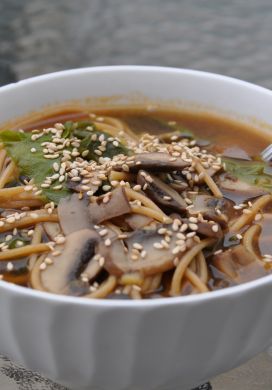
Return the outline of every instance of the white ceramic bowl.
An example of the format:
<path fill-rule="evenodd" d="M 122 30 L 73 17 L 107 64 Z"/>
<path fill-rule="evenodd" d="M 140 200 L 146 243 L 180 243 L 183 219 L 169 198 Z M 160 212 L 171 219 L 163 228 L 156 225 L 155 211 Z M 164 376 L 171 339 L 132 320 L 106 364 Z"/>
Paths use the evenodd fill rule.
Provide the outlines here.
<path fill-rule="evenodd" d="M 240 286 L 205 294 L 185 297 L 139 301 L 90 300 L 48 294 L 0 282 L 0 352 L 30 369 L 39 371 L 53 379 L 75 389 L 132 390 L 167 390 L 174 389 L 187 390 L 222 372 L 237 366 L 261 351 L 272 342 L 272 275 Z M 117 101 L 125 103 L 130 99 L 122 97 L 133 96 L 134 101 L 145 100 L 142 95 L 152 100 L 178 101 L 182 105 L 194 105 L 228 113 L 245 119 L 252 116 L 263 122 L 272 124 L 272 93 L 265 89 L 234 79 L 206 73 L 188 70 L 152 67 L 121 66 L 81 69 L 56 73 L 34 78 L 0 88 L 0 118 L 2 122 L 50 104 L 61 103 L 67 100 L 118 95 Z"/>

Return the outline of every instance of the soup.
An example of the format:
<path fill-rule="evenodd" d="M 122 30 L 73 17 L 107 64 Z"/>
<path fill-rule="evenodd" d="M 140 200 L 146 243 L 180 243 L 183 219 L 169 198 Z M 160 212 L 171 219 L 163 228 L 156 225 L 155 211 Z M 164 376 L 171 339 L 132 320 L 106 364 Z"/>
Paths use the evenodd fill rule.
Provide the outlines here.
<path fill-rule="evenodd" d="M 48 116 L 44 114 L 0 132 L 1 149 L 0 154 L 0 277 L 4 280 L 41 291 L 90 298 L 142 299 L 197 294 L 240 284 L 270 274 L 272 265 L 272 244 L 269 238 L 272 224 L 272 165 L 260 160 L 260 153 L 270 142 L 266 135 L 249 126 L 210 115 L 168 111 L 126 108 L 100 111 L 93 113 L 76 110 L 60 111 Z"/>

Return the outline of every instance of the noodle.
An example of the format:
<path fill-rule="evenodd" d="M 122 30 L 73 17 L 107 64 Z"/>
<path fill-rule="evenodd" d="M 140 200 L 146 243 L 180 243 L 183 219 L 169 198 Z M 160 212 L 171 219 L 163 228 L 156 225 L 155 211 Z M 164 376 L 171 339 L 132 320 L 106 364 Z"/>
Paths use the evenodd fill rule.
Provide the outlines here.
<path fill-rule="evenodd" d="M 272 201 L 272 195 L 263 195 L 254 202 L 250 210 L 248 209 L 251 213 L 245 213 L 235 220 L 233 224 L 231 225 L 230 230 L 232 232 L 236 232 L 243 228 L 246 225 L 252 221 L 258 212 L 262 209 L 269 203 Z"/>
<path fill-rule="evenodd" d="M 152 201 L 144 195 L 130 188 L 125 187 L 125 191 L 127 196 L 129 200 L 135 201 L 136 200 L 140 202 L 146 207 L 164 214 L 158 206 Z"/>
<path fill-rule="evenodd" d="M 147 207 L 141 206 L 137 206 L 131 205 L 132 212 L 138 214 L 146 216 L 154 219 L 162 223 L 170 223 L 172 222 L 171 218 L 167 217 L 162 211 L 159 212 L 153 209 L 151 209 Z"/>
<path fill-rule="evenodd" d="M 245 233 L 243 237 L 243 243 L 247 250 L 255 256 L 258 257 L 255 250 L 254 249 L 254 244 L 253 242 L 255 237 L 256 239 L 259 235 L 261 231 L 261 226 L 257 224 L 250 227 Z"/>
<path fill-rule="evenodd" d="M 87 298 L 103 298 L 112 293 L 117 283 L 117 278 L 114 276 L 110 276 L 97 288 L 98 289 L 90 294 L 84 296 Z"/>
<path fill-rule="evenodd" d="M 31 245 L 35 245 L 41 243 L 42 239 L 43 227 L 39 224 L 38 223 L 35 227 L 34 232 L 32 238 Z M 32 270 L 37 259 L 37 253 L 38 252 L 34 253 L 29 257 L 29 269 Z"/>
<path fill-rule="evenodd" d="M 208 270 L 206 261 L 204 255 L 202 251 L 201 251 L 196 255 L 198 270 L 198 274 L 200 278 L 203 283 L 207 283 L 208 281 Z"/>
<path fill-rule="evenodd" d="M 0 261 L 15 260 L 19 259 L 19 258 L 27 256 L 32 254 L 35 253 L 49 252 L 51 250 L 48 244 L 46 244 L 40 243 L 42 244 L 28 245 L 23 247 L 12 249 L 7 250 L 3 252 L 0 252 Z"/>
<path fill-rule="evenodd" d="M 216 197 L 221 198 L 224 196 L 214 181 L 201 164 L 198 159 L 195 159 L 195 166 L 198 173 L 203 175 L 203 178 L 206 183 L 210 189 L 211 191 Z"/>
<path fill-rule="evenodd" d="M 35 225 L 41 222 L 58 222 L 59 220 L 58 215 L 53 213 L 49 215 L 46 211 L 42 210 L 35 210 L 35 212 L 29 212 L 25 213 L 25 216 L 19 219 L 15 219 L 13 222 L 7 223 L 6 223 L 2 226 L 0 226 L 0 233 L 2 233 L 11 230 L 15 228 L 22 228 L 30 226 Z"/>
<path fill-rule="evenodd" d="M 199 276 L 189 268 L 188 267 L 185 271 L 184 276 L 196 287 L 198 291 L 202 293 L 204 292 L 208 292 L 209 290 L 205 283 L 201 280 Z"/>
<path fill-rule="evenodd" d="M 1 149 L 0 154 L 0 172 L 2 172 L 6 158 L 7 154 L 5 150 Z"/>
<path fill-rule="evenodd" d="M 16 168 L 14 162 L 10 162 L 6 167 L 1 173 L 0 178 L 0 189 L 4 187 L 10 180 L 11 182 L 11 176 Z"/>
<path fill-rule="evenodd" d="M 197 254 L 206 247 L 210 245 L 215 241 L 211 239 L 206 239 L 192 247 L 181 259 L 174 273 L 172 280 L 170 294 L 171 296 L 179 295 L 180 291 L 180 289 L 181 281 L 186 270 L 188 266 Z"/>

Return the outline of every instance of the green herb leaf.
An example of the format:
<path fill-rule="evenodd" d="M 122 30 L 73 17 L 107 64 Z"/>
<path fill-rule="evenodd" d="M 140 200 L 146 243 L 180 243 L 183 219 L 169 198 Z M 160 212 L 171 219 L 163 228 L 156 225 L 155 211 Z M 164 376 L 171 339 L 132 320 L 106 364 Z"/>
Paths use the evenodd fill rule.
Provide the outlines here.
<path fill-rule="evenodd" d="M 19 168 L 20 174 L 34 179 L 34 182 L 37 187 L 42 190 L 42 193 L 46 199 L 58 203 L 60 199 L 69 195 L 70 191 L 65 187 L 61 190 L 54 190 L 51 188 L 46 189 L 39 187 L 44 181 L 47 176 L 53 176 L 54 171 L 52 166 L 54 162 L 60 163 L 61 158 L 60 157 L 53 160 L 44 158 L 43 148 L 40 144 L 47 141 L 51 141 L 51 134 L 45 134 L 35 141 L 31 140 L 32 133 L 23 133 L 7 130 L 0 132 L 0 141 L 4 143 L 5 148 L 8 154 Z M 31 150 L 33 148 L 37 150 L 32 154 Z"/>
<path fill-rule="evenodd" d="M 223 158 L 222 160 L 226 166 L 226 171 L 236 177 L 240 180 L 252 185 L 263 188 L 267 190 L 272 191 L 272 175 L 265 173 L 265 171 L 269 166 L 267 163 L 258 161 L 250 161 L 242 160 L 231 158 Z"/>
<path fill-rule="evenodd" d="M 76 127 L 73 131 L 73 135 L 80 139 L 81 143 L 79 148 L 79 152 L 81 153 L 86 150 L 90 151 L 87 156 L 83 156 L 88 160 L 98 161 L 100 157 L 107 157 L 111 158 L 119 154 L 130 155 L 130 150 L 126 146 L 119 142 L 118 146 L 115 146 L 112 141 L 108 141 L 105 146 L 106 150 L 102 152 L 101 156 L 96 154 L 95 152 L 101 144 L 101 143 L 98 139 L 103 134 L 105 142 L 106 141 L 113 136 L 105 132 L 98 130 L 94 124 L 90 122 L 78 122 Z M 97 140 L 93 141 L 92 138 L 93 135 L 97 135 Z M 87 129 L 90 128 L 90 130 Z"/>

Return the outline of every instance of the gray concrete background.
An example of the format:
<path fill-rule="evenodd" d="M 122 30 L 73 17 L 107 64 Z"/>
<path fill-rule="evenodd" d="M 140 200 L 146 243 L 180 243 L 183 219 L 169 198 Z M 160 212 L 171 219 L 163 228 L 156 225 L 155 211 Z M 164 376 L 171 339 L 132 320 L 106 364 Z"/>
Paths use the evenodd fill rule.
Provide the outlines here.
<path fill-rule="evenodd" d="M 35 75 L 58 70 L 86 66 L 121 64 L 146 64 L 183 67 L 221 73 L 254 82 L 272 89 L 272 0 L 123 0 L 0 0 L 0 85 Z M 214 379 L 212 383 L 215 390 L 272 390 L 272 358 L 264 353 L 238 369 Z M 22 383 L 14 380 L 15 374 L 10 379 L 1 369 L 5 363 L 0 362 L 0 389 L 7 390 L 55 390 L 60 388 L 48 382 L 30 383 L 24 378 Z"/>

